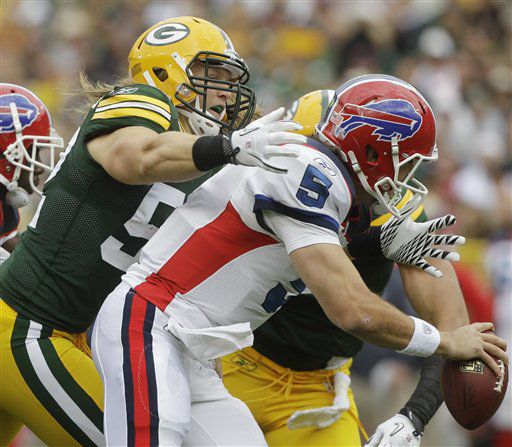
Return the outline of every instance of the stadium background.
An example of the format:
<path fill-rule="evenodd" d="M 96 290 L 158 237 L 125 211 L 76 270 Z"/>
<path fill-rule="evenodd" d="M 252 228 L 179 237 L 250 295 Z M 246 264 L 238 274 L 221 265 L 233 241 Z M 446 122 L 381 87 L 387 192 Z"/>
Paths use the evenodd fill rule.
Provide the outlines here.
<path fill-rule="evenodd" d="M 430 217 L 450 212 L 458 217 L 456 232 L 468 237 L 457 271 L 473 320 L 495 319 L 499 333 L 511 342 L 512 260 L 511 228 L 512 224 L 511 39 L 512 3 L 508 1 L 294 1 L 195 1 L 191 2 L 3 0 L 1 4 L 1 49 L 0 68 L 2 81 L 20 84 L 34 90 L 49 107 L 56 128 L 67 142 L 79 123 L 78 115 L 70 110 L 81 106 L 67 94 L 78 87 L 78 73 L 83 70 L 92 80 L 110 81 L 126 73 L 128 51 L 138 35 L 149 26 L 168 17 L 187 15 L 203 17 L 221 26 L 231 37 L 239 53 L 248 63 L 259 103 L 267 112 L 281 105 L 290 105 L 295 98 L 311 90 L 337 87 L 347 78 L 370 72 L 394 74 L 413 83 L 430 101 L 437 116 L 440 160 L 422 175 L 431 190 L 425 206 Z M 357 363 L 354 385 L 362 420 L 369 432 L 380 422 L 394 414 L 406 400 L 416 380 L 419 363 L 371 348 L 363 353 Z M 511 391 L 500 413 L 482 429 L 470 433 L 456 427 L 447 413 L 442 410 L 428 429 L 422 445 L 493 446 L 493 432 L 511 430 Z M 399 298 L 395 304 L 404 306 L 398 277 L 394 277 L 388 293 Z M 23 211 L 23 222 L 27 222 L 34 210 L 34 203 Z M 34 444 L 28 433 L 17 445 Z"/>

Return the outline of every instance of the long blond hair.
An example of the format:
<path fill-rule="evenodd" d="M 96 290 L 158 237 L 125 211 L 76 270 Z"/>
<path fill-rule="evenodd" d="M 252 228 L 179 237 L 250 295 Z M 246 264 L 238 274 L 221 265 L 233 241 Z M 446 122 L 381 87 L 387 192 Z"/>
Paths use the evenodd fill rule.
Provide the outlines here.
<path fill-rule="evenodd" d="M 134 83 L 129 74 L 123 77 L 118 78 L 114 83 L 109 83 L 101 81 L 95 82 L 91 81 L 85 74 L 84 72 L 80 72 L 79 79 L 80 87 L 73 91 L 70 96 L 79 100 L 80 106 L 75 109 L 81 116 L 87 114 L 91 107 L 103 96 L 111 91 L 116 87 L 125 87 Z M 260 105 L 256 105 L 254 116 L 251 121 L 253 121 L 264 115 L 263 109 Z M 180 114 L 180 123 L 184 131 L 191 133 L 188 123 L 183 118 Z M 238 118 L 236 122 L 238 124 L 241 118 Z"/>
<path fill-rule="evenodd" d="M 127 86 L 134 83 L 129 75 L 117 79 L 112 83 L 102 82 L 104 81 L 93 82 L 86 76 L 84 72 L 80 72 L 79 77 L 79 87 L 71 91 L 69 95 L 78 102 L 79 106 L 74 110 L 83 115 L 87 114 L 91 107 L 102 97 L 111 91 L 116 87 L 120 86 L 121 87 Z"/>

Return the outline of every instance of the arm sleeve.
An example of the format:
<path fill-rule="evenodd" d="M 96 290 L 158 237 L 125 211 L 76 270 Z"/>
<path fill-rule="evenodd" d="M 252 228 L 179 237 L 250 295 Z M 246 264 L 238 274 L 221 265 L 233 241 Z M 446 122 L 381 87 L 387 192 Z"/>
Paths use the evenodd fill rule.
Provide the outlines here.
<path fill-rule="evenodd" d="M 165 94 L 155 87 L 139 84 L 135 84 L 124 87 L 117 87 L 112 91 L 102 97 L 93 107 L 84 125 L 84 141 L 86 142 L 98 136 L 112 132 L 123 127 L 136 126 L 146 127 L 158 133 L 170 130 L 178 130 L 177 113 L 173 105 Z"/>
<path fill-rule="evenodd" d="M 254 201 L 252 210 L 260 227 L 276 236 L 285 244 L 288 253 L 298 248 L 317 243 L 331 243 L 339 245 L 339 236 L 343 229 L 342 225 L 352 204 L 352 193 L 342 173 L 334 162 L 327 156 L 321 152 L 305 147 L 297 158 L 283 158 L 283 162 L 288 170 L 287 174 L 277 174 L 259 170 L 247 181 L 245 188 Z"/>
<path fill-rule="evenodd" d="M 438 409 L 443 402 L 441 391 L 441 385 L 440 380 L 443 361 L 442 357 L 435 355 L 424 360 L 419 381 L 417 386 L 411 397 L 406 404 L 404 408 L 410 409 L 413 413 L 419 417 L 423 425 L 427 425 Z"/>
<path fill-rule="evenodd" d="M 281 239 L 285 246 L 288 254 L 300 248 L 320 243 L 324 243 L 340 245 L 339 237 L 332 231 L 324 227 L 294 219 L 276 212 L 268 211 L 264 211 L 263 215 L 266 223 L 273 233 Z"/>

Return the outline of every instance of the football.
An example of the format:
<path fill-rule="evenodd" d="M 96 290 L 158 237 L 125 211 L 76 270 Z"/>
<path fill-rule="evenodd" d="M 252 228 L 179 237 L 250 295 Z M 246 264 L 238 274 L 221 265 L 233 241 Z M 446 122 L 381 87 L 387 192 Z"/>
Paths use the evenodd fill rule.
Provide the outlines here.
<path fill-rule="evenodd" d="M 476 429 L 490 419 L 495 413 L 501 404 L 507 391 L 508 377 L 508 369 L 501 360 L 497 361 L 502 373 L 499 379 L 482 360 L 474 359 L 467 361 L 459 361 L 445 360 L 441 378 L 443 397 L 450 412 L 456 421 L 463 427 L 467 429 Z"/>

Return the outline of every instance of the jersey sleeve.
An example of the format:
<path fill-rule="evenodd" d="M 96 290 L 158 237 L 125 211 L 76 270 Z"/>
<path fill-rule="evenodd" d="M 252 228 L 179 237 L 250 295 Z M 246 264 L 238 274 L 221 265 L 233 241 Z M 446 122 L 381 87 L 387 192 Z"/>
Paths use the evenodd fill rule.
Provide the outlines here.
<path fill-rule="evenodd" d="M 140 126 L 148 128 L 158 133 L 170 130 L 178 130 L 177 112 L 169 98 L 161 91 L 154 87 L 141 84 L 136 84 L 124 87 L 117 87 L 112 91 L 105 95 L 93 106 L 84 125 L 84 140 L 87 141 L 100 135 L 110 133 L 120 128 L 132 126 Z"/>
<path fill-rule="evenodd" d="M 319 243 L 324 243 L 336 245 L 340 245 L 340 238 L 331 230 L 327 228 L 291 218 L 285 215 L 270 211 L 264 211 L 263 215 L 266 223 L 273 233 L 279 237 L 285 246 L 288 254 L 300 248 Z"/>
<path fill-rule="evenodd" d="M 247 183 L 247 187 L 254 198 L 253 211 L 261 228 L 274 234 L 285 244 L 288 253 L 298 248 L 317 243 L 339 243 L 341 224 L 345 219 L 353 201 L 353 186 L 343 165 L 325 147 L 322 151 L 309 147 L 305 147 L 297 158 L 284 158 L 280 161 L 289 171 L 285 174 L 277 174 L 259 170 Z"/>
<path fill-rule="evenodd" d="M 8 240 L 12 238 L 17 235 L 17 229 L 20 221 L 19 210 L 9 205 L 3 200 L 0 204 L 0 247 Z"/>

